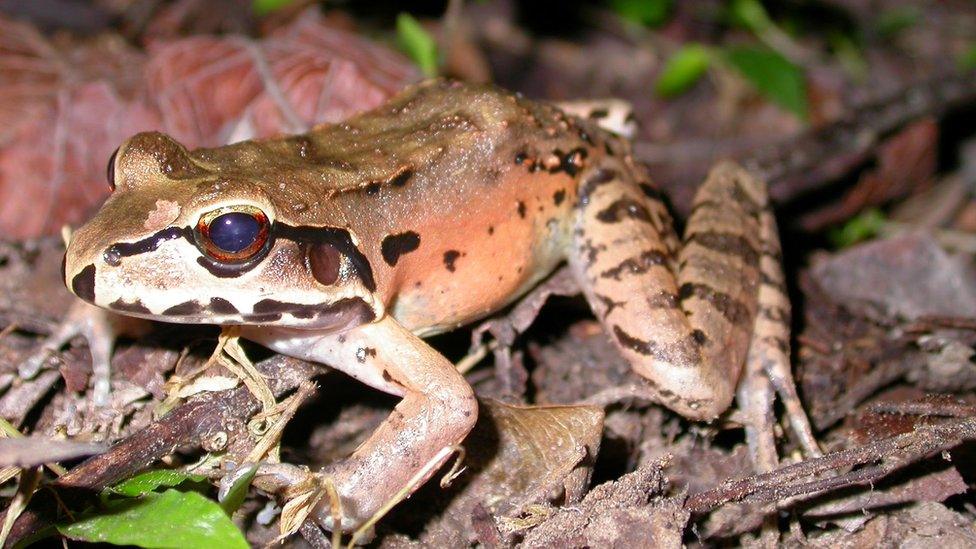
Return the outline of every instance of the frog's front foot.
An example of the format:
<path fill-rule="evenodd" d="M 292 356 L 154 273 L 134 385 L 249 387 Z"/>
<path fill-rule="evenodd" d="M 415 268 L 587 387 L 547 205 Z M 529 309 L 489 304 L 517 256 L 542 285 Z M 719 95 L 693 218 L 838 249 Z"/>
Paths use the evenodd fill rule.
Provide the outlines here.
<path fill-rule="evenodd" d="M 41 343 L 40 347 L 18 365 L 18 375 L 24 379 L 31 379 L 51 363 L 51 358 L 73 339 L 79 337 L 85 339 L 88 344 L 92 360 L 92 401 L 97 406 L 105 406 L 109 403 L 110 389 L 110 361 L 115 342 L 119 335 L 125 333 L 134 334 L 143 332 L 148 325 L 146 321 L 120 316 L 79 300 L 74 302 L 53 332 Z"/>

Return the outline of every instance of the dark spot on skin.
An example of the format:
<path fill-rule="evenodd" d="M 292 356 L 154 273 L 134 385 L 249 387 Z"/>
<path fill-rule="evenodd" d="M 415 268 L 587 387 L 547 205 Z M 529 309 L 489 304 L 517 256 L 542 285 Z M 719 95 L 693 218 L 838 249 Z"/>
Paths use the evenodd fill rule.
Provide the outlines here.
<path fill-rule="evenodd" d="M 760 253 L 743 235 L 713 231 L 705 231 L 692 234 L 686 239 L 686 243 L 694 243 L 712 251 L 725 255 L 731 255 L 739 257 L 742 261 L 749 265 L 754 265 L 758 264 Z"/>
<path fill-rule="evenodd" d="M 109 304 L 109 308 L 113 310 L 132 313 L 143 314 L 151 314 L 151 311 L 143 305 L 139 299 L 137 299 L 132 303 L 126 303 L 121 298 Z"/>
<path fill-rule="evenodd" d="M 219 314 L 235 314 L 239 313 L 238 309 L 226 299 L 218 297 L 214 297 L 210 299 L 209 308 L 212 312 Z"/>
<path fill-rule="evenodd" d="M 518 200 L 517 205 L 517 211 L 519 216 L 524 219 L 526 215 L 526 206 L 524 202 Z"/>
<path fill-rule="evenodd" d="M 412 177 L 415 171 L 409 167 L 401 168 L 401 169 L 389 179 L 388 183 L 394 187 L 404 187 Z"/>
<path fill-rule="evenodd" d="M 599 119 L 606 118 L 609 114 L 609 110 L 605 108 L 598 109 L 594 109 L 588 114 L 588 118 L 593 119 Z"/>
<path fill-rule="evenodd" d="M 345 335 L 340 335 L 337 339 L 339 343 L 345 343 L 347 339 Z"/>
<path fill-rule="evenodd" d="M 595 171 L 585 179 L 581 188 L 580 199 L 580 203 L 584 205 L 588 204 L 590 195 L 600 186 L 612 181 L 617 177 L 617 173 L 613 169 L 600 168 Z"/>
<path fill-rule="evenodd" d="M 603 210 L 596 214 L 596 218 L 603 223 L 615 223 L 619 222 L 623 219 L 634 219 L 647 222 L 651 222 L 651 215 L 642 203 L 627 197 L 616 200 Z"/>
<path fill-rule="evenodd" d="M 652 296 L 647 298 L 647 303 L 649 307 L 657 309 L 659 308 L 664 309 L 677 309 L 679 306 L 679 302 L 678 295 L 667 291 L 663 290 Z"/>
<path fill-rule="evenodd" d="M 581 128 L 580 128 L 578 132 L 579 138 L 591 146 L 594 146 L 595 144 L 588 132 Z"/>
<path fill-rule="evenodd" d="M 651 267 L 656 266 L 666 265 L 668 256 L 665 252 L 654 250 L 649 250 L 641 253 L 637 258 L 628 258 L 617 265 L 600 273 L 600 278 L 611 278 L 619 281 L 622 275 L 632 275 L 641 274 L 647 272 Z"/>
<path fill-rule="evenodd" d="M 332 285 L 339 279 L 341 263 L 341 255 L 336 247 L 328 243 L 320 242 L 309 246 L 307 250 L 307 256 L 309 269 L 314 277 L 320 284 L 327 285 Z"/>
<path fill-rule="evenodd" d="M 493 235 L 495 230 L 493 226 L 489 226 L 487 230 L 487 231 L 489 235 Z"/>
<path fill-rule="evenodd" d="M 744 325 L 750 321 L 750 312 L 747 306 L 728 294 L 698 283 L 685 283 L 679 289 L 679 300 L 684 301 L 692 297 L 700 298 L 710 304 L 734 326 Z"/>
<path fill-rule="evenodd" d="M 774 306 L 761 306 L 758 311 L 758 315 L 769 321 L 788 326 L 790 323 L 790 312 L 782 307 Z"/>
<path fill-rule="evenodd" d="M 789 342 L 781 337 L 773 336 L 765 336 L 759 340 L 779 350 L 785 354 L 785 355 L 789 355 Z"/>
<path fill-rule="evenodd" d="M 95 266 L 91 264 L 82 269 L 72 280 L 71 287 L 74 294 L 86 301 L 90 303 L 94 303 L 95 297 Z"/>
<path fill-rule="evenodd" d="M 392 377 L 385 368 L 381 375 L 383 380 L 389 383 L 396 383 Z"/>
<path fill-rule="evenodd" d="M 774 276 L 764 271 L 760 271 L 760 284 L 773 288 L 783 295 L 787 295 L 787 288 L 784 280 L 778 275 Z"/>
<path fill-rule="evenodd" d="M 675 366 L 694 367 L 701 363 L 701 345 L 693 333 L 669 345 L 662 345 L 652 341 L 646 341 L 629 334 L 618 325 L 613 325 L 614 335 L 620 345 L 641 355 L 650 356 Z"/>
<path fill-rule="evenodd" d="M 443 257 L 443 261 L 448 271 L 453 273 L 456 269 L 455 262 L 461 255 L 460 251 L 454 250 L 449 250 L 444 253 Z"/>
<path fill-rule="evenodd" d="M 692 339 L 699 345 L 704 345 L 707 341 L 707 337 L 702 330 L 698 329 L 694 329 L 691 334 Z"/>
<path fill-rule="evenodd" d="M 553 196 L 554 205 L 558 206 L 565 200 L 566 194 L 566 190 L 560 189 L 555 192 Z"/>
<path fill-rule="evenodd" d="M 177 316 L 198 314 L 203 311 L 203 307 L 199 302 L 191 300 L 171 307 L 163 311 L 162 315 L 168 315 Z"/>
<path fill-rule="evenodd" d="M 649 198 L 654 200 L 663 201 L 664 196 L 662 192 L 650 183 L 644 182 L 639 184 L 639 186 L 643 193 Z"/>
<path fill-rule="evenodd" d="M 625 302 L 615 301 L 609 297 L 604 295 L 599 294 L 595 294 L 595 297 L 603 304 L 605 308 L 603 316 L 605 319 L 616 307 L 625 305 Z"/>
<path fill-rule="evenodd" d="M 400 257 L 419 248 L 420 244 L 420 235 L 412 230 L 407 232 L 386 236 L 381 243 L 381 252 L 384 259 L 388 265 L 393 266 L 399 261 Z"/>
<path fill-rule="evenodd" d="M 583 167 L 583 162 L 587 157 L 587 151 L 583 148 L 577 148 L 568 152 L 562 157 L 561 168 L 564 171 L 569 175 L 575 177 Z"/>

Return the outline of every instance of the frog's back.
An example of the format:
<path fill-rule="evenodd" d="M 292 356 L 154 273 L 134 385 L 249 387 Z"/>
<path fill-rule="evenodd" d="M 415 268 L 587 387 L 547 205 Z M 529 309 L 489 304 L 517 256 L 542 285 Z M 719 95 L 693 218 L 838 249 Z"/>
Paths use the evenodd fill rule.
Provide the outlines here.
<path fill-rule="evenodd" d="M 379 108 L 334 125 L 321 126 L 304 135 L 254 142 L 195 152 L 200 161 L 220 165 L 258 180 L 295 225 L 338 226 L 350 229 L 376 272 L 379 293 L 404 324 L 419 331 L 435 332 L 470 321 L 510 302 L 549 272 L 561 261 L 578 189 L 577 179 L 590 158 L 605 154 L 607 135 L 547 104 L 534 102 L 494 87 L 435 80 L 409 88 Z"/>

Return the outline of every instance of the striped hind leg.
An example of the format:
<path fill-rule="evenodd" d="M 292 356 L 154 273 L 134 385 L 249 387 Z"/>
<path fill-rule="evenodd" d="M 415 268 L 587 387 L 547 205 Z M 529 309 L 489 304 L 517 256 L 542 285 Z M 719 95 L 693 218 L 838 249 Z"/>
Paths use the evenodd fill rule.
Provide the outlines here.
<path fill-rule="evenodd" d="M 765 184 L 734 164 L 724 163 L 714 168 L 696 196 L 683 240 L 679 246 L 666 210 L 652 185 L 641 182 L 639 170 L 619 163 L 595 168 L 581 179 L 581 196 L 570 263 L 591 305 L 614 342 L 636 372 L 644 377 L 660 402 L 691 419 L 712 419 L 727 409 L 736 393 L 746 420 L 747 435 L 757 469 L 773 469 L 778 462 L 773 436 L 773 391 L 781 396 L 797 437 L 810 456 L 820 453 L 796 392 L 789 366 L 789 305 L 780 265 L 780 249 L 774 219 L 768 205 Z"/>
<path fill-rule="evenodd" d="M 785 408 L 787 417 L 800 444 L 807 456 L 820 456 L 820 451 L 808 419 L 798 396 L 789 361 L 790 305 L 781 266 L 781 255 L 775 220 L 771 212 L 764 210 L 760 216 L 763 247 L 761 252 L 760 269 L 759 305 L 752 339 L 746 360 L 745 371 L 737 391 L 737 402 L 743 416 L 748 444 L 754 466 L 760 473 L 774 469 L 779 465 L 773 434 L 775 419 L 773 404 L 774 392 L 778 394 Z"/>

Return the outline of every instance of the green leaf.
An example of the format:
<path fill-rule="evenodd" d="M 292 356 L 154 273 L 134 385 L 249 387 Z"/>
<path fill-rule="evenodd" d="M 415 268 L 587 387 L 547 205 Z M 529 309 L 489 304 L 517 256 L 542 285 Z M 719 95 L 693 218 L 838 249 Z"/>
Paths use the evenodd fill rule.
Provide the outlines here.
<path fill-rule="evenodd" d="M 116 545 L 132 545 L 145 548 L 220 549 L 248 548 L 248 544 L 240 531 L 217 503 L 195 492 L 182 492 L 170 489 L 161 493 L 151 492 L 139 498 L 114 500 L 96 512 L 85 515 L 74 523 L 58 525 L 59 532 L 69 538 L 82 541 L 108 543 Z"/>
<path fill-rule="evenodd" d="M 679 95 L 695 84 L 705 73 L 711 61 L 711 54 L 707 47 L 700 44 L 686 44 L 668 59 L 655 83 L 655 91 L 659 96 L 667 98 Z"/>
<path fill-rule="evenodd" d="M 420 24 L 416 19 L 407 13 L 400 13 L 397 18 L 396 24 L 399 44 L 401 48 L 418 66 L 426 77 L 433 77 L 437 75 L 439 62 L 436 41 Z"/>
<path fill-rule="evenodd" d="M 806 121 L 808 114 L 808 107 L 805 77 L 802 70 L 777 52 L 764 48 L 744 46 L 727 49 L 725 59 L 744 76 L 762 95 Z"/>
<path fill-rule="evenodd" d="M 264 16 L 284 8 L 293 3 L 295 0 L 252 0 L 252 11 L 258 16 Z"/>
<path fill-rule="evenodd" d="M 758 0 L 733 0 L 729 8 L 731 17 L 733 22 L 738 25 L 748 29 L 753 32 L 759 34 L 773 27 L 774 25 L 765 8 Z"/>
<path fill-rule="evenodd" d="M 114 486 L 107 489 L 108 493 L 131 497 L 137 497 L 152 492 L 161 487 L 175 487 L 185 482 L 202 483 L 206 481 L 206 477 L 191 474 L 176 470 L 169 470 L 162 469 L 143 472 Z"/>
<path fill-rule="evenodd" d="M 830 230 L 828 235 L 836 248 L 846 248 L 856 243 L 876 236 L 883 228 L 886 222 L 884 214 L 876 208 L 871 208 L 850 219 L 843 226 Z"/>
<path fill-rule="evenodd" d="M 258 469 L 257 464 L 250 464 L 245 471 L 236 478 L 221 502 L 220 505 L 228 515 L 232 515 L 242 504 L 247 495 L 251 483 Z M 233 473 L 237 474 L 237 470 Z"/>
<path fill-rule="evenodd" d="M 976 70 L 976 44 L 972 44 L 957 59 L 957 65 L 961 71 L 965 71 Z"/>
<path fill-rule="evenodd" d="M 902 6 L 882 11 L 876 20 L 875 27 L 879 35 L 883 37 L 889 38 L 917 24 L 921 18 L 922 14 L 918 8 L 914 6 Z"/>
<path fill-rule="evenodd" d="M 665 22 L 670 12 L 672 4 L 672 0 L 610 0 L 611 9 L 619 16 L 624 19 L 639 24 L 649 26 L 658 26 Z"/>

